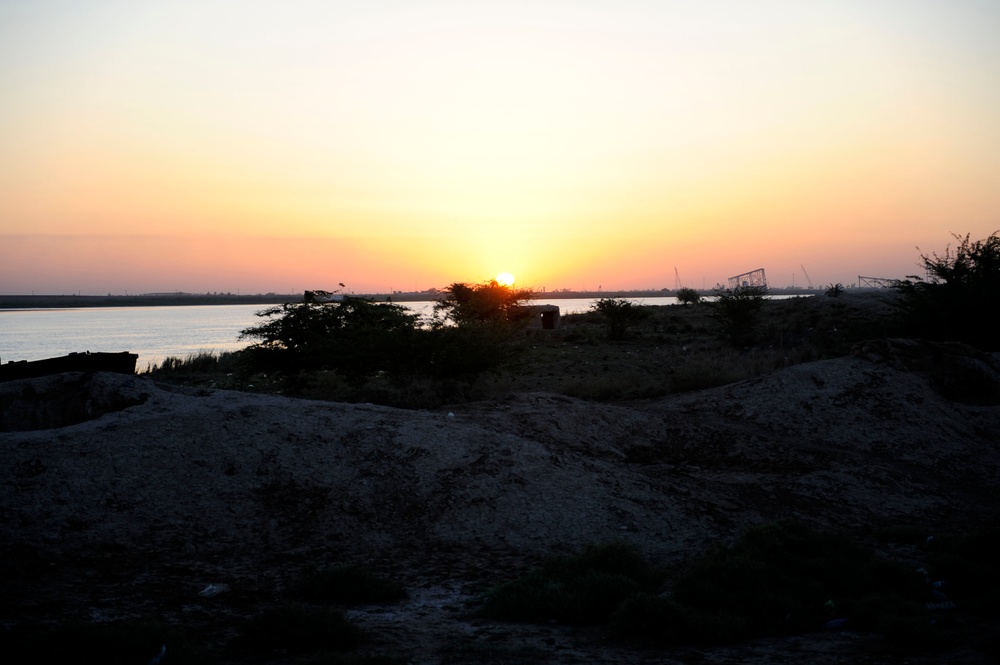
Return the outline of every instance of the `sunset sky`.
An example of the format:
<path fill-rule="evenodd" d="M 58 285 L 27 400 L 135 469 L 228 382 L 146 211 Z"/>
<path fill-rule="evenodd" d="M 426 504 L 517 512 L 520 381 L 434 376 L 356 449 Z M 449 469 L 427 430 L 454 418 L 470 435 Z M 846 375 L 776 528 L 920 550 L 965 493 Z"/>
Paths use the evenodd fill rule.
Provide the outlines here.
<path fill-rule="evenodd" d="M 807 284 L 852 283 L 861 275 L 896 278 L 917 272 L 920 251 L 943 253 L 955 233 L 981 240 L 1000 228 L 1000 3 L 995 0 L 657 0 L 493 2 L 180 0 L 0 0 L 0 293 L 293 292 L 347 285 L 352 292 L 410 291 L 513 273 L 521 287 L 619 290 L 684 286 L 710 287 L 735 274 L 764 267 L 772 287 Z"/>

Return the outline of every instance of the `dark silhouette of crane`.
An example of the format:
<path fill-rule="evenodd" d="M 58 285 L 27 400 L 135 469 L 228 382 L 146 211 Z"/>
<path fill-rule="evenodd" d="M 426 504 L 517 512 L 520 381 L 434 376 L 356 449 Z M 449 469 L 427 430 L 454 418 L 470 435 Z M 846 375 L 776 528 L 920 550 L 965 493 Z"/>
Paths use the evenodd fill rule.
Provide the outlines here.
<path fill-rule="evenodd" d="M 809 285 L 810 290 L 811 289 L 815 288 L 809 276 L 804 267 L 804 265 L 800 264 L 800 268 L 802 269 L 803 273 L 804 274 Z"/>

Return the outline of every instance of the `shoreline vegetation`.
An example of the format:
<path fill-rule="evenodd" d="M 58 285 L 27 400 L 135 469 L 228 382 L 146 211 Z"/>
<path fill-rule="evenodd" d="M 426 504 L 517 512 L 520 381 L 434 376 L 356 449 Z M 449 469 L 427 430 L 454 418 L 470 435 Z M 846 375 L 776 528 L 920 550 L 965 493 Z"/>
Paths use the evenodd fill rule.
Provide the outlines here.
<path fill-rule="evenodd" d="M 456 327 L 448 330 L 437 322 L 424 329 L 401 306 L 348 296 L 331 310 L 308 299 L 299 305 L 284 304 L 261 314 L 280 318 L 242 332 L 242 336 L 260 340 L 235 355 L 173 359 L 146 372 L 156 379 L 341 402 L 365 402 L 407 408 L 426 408 L 491 399 L 505 393 L 543 391 L 591 401 L 612 402 L 655 398 L 734 383 L 802 363 L 857 353 L 867 341 L 900 338 L 969 345 L 961 354 L 976 356 L 972 362 L 991 365 L 988 354 L 999 350 L 991 318 L 1000 292 L 1000 231 L 981 241 L 955 235 L 958 244 L 943 255 L 921 255 L 929 279 L 905 280 L 883 289 L 846 289 L 842 284 L 830 285 L 820 297 L 769 299 L 782 293 L 757 284 L 714 290 L 710 301 L 693 289 L 679 289 L 677 305 L 655 306 L 627 300 L 644 292 L 598 297 L 589 312 L 564 316 L 560 326 L 525 328 L 510 315 L 510 306 L 551 296 L 509 291 L 494 282 L 476 286 L 455 283 L 443 291 L 437 307 Z M 966 386 L 959 392 L 973 403 L 992 403 L 996 390 Z M 993 376 L 973 380 L 992 386 Z"/>
<path fill-rule="evenodd" d="M 898 332 L 894 292 L 863 292 L 853 289 L 841 296 L 765 300 L 757 317 L 752 345 L 734 345 L 716 315 L 718 310 L 706 301 L 691 305 L 635 306 L 646 316 L 630 324 L 622 339 L 610 339 L 607 318 L 598 311 L 564 315 L 557 330 L 527 329 L 508 342 L 518 353 L 494 370 L 463 377 L 437 377 L 425 373 L 399 374 L 382 372 L 351 378 L 338 371 L 305 371 L 287 376 L 248 368 L 246 353 L 198 354 L 183 358 L 171 358 L 140 373 L 156 380 L 193 387 L 271 393 L 337 402 L 370 403 L 413 409 L 431 408 L 498 398 L 513 393 L 541 391 L 605 403 L 655 398 L 729 384 L 796 364 L 846 355 L 861 341 L 894 336 Z"/>
<path fill-rule="evenodd" d="M 51 295 L 0 295 L 0 309 L 61 309 L 91 307 L 143 307 L 166 306 L 241 305 L 252 304 L 268 305 L 303 302 L 304 294 L 282 294 L 276 293 L 254 294 L 212 293 L 201 294 L 178 292 L 174 293 L 126 295 L 77 295 L 73 294 Z M 678 289 L 601 291 L 582 291 L 566 290 L 535 292 L 533 300 L 546 300 L 618 298 L 644 298 L 676 296 Z M 443 294 L 439 289 L 415 292 L 352 294 L 378 302 L 400 302 L 431 301 L 439 299 Z M 770 288 L 769 295 L 822 295 L 826 289 L 786 288 Z M 695 289 L 701 296 L 711 296 L 716 292 L 712 289 Z M 850 289 L 856 292 L 877 292 L 885 289 Z"/>

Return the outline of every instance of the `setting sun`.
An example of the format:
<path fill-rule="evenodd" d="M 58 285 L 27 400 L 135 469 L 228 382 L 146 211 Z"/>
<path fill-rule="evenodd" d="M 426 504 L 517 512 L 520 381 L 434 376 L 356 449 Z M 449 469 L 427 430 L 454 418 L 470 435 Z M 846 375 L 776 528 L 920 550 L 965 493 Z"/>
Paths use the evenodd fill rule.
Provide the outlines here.
<path fill-rule="evenodd" d="M 549 292 L 707 287 L 761 266 L 775 287 L 852 282 L 859 274 L 898 279 L 913 273 L 919 252 L 943 247 L 954 232 L 984 238 L 996 229 L 1000 198 L 1000 39 L 1000 2 L 788 2 L 595 0 L 586 2 L 425 2 L 154 0 L 138 3 L 0 1 L 0 264 L 0 293 L 295 293 L 347 283 L 355 294 L 422 292 L 463 281 L 495 281 Z"/>

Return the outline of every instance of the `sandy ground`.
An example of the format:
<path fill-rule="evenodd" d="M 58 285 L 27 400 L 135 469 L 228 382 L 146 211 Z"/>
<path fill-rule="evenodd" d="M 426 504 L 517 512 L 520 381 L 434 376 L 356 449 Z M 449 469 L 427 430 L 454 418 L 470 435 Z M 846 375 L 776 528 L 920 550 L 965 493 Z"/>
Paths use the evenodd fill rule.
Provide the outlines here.
<path fill-rule="evenodd" d="M 717 540 L 728 541 L 750 526 L 785 518 L 862 533 L 883 525 L 906 524 L 936 532 L 995 524 L 1000 514 L 1000 376 L 997 359 L 954 347 L 897 341 L 869 345 L 851 357 L 798 365 L 749 382 L 649 402 L 612 406 L 543 393 L 515 394 L 501 401 L 419 412 L 233 392 L 181 390 L 131 376 L 68 374 L 0 385 L 0 463 L 7 473 L 0 492 L 0 544 L 4 557 L 0 618 L 7 627 L 73 617 L 104 621 L 153 614 L 213 643 L 225 644 L 234 621 L 277 599 L 305 566 L 358 562 L 399 579 L 411 590 L 406 603 L 350 610 L 350 616 L 375 637 L 366 650 L 403 656 L 415 663 L 492 662 L 610 663 L 615 662 L 939 662 L 941 656 L 886 650 L 875 636 L 833 633 L 708 650 L 647 650 L 609 645 L 593 631 L 489 623 L 469 614 L 482 590 L 547 554 L 573 551 L 590 542 L 625 539 L 668 569 Z M 948 655 L 952 662 L 987 662 L 972 648 Z M 211 597 L 198 595 L 210 584 L 224 584 L 227 592 Z"/>

